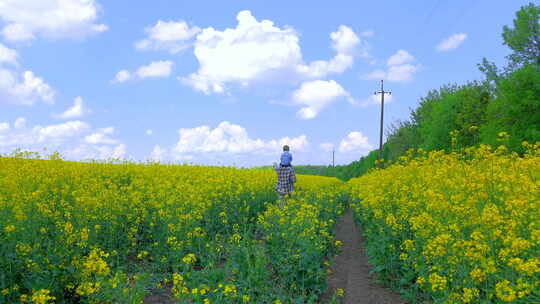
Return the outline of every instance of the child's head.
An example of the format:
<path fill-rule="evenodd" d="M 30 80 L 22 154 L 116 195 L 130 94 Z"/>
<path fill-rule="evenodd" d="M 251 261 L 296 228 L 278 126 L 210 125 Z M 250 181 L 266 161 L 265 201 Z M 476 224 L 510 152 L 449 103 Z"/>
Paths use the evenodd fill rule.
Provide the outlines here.
<path fill-rule="evenodd" d="M 290 150 L 288 145 L 284 145 L 283 147 L 283 151 L 289 151 Z"/>

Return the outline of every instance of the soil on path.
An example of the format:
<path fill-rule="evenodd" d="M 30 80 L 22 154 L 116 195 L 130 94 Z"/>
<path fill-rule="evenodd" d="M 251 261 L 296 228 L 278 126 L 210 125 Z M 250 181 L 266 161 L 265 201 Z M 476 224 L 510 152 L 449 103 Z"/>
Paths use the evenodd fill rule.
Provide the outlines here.
<path fill-rule="evenodd" d="M 406 304 L 407 302 L 400 297 L 399 294 L 376 282 L 376 278 L 369 273 L 371 268 L 365 253 L 365 240 L 361 232 L 355 225 L 353 220 L 352 211 L 348 210 L 337 224 L 335 231 L 335 239 L 343 242 L 341 253 L 335 257 L 332 267 L 332 273 L 328 278 L 328 288 L 323 296 L 322 303 L 327 303 L 331 298 L 337 288 L 341 288 L 345 291 L 343 304 Z"/>

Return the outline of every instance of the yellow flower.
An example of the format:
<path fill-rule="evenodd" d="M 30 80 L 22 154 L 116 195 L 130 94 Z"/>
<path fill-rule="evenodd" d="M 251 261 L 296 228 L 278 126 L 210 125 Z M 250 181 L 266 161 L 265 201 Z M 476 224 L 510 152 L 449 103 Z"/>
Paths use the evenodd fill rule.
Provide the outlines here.
<path fill-rule="evenodd" d="M 510 286 L 510 283 L 507 279 L 503 281 L 496 284 L 496 294 L 498 298 L 506 302 L 511 302 L 515 300 L 516 298 L 516 293 L 514 289 Z"/>
<path fill-rule="evenodd" d="M 195 254 L 191 253 L 189 254 L 188 254 L 183 258 L 182 259 L 183 262 L 189 265 L 194 263 L 197 260 Z"/>
<path fill-rule="evenodd" d="M 441 276 L 436 273 L 431 273 L 428 278 L 428 280 L 431 285 L 432 292 L 433 291 L 441 291 L 445 289 L 446 287 L 447 281 L 445 277 L 443 276 Z"/>
<path fill-rule="evenodd" d="M 53 302 L 55 298 L 56 299 L 54 296 L 50 296 L 50 290 L 45 289 L 41 289 L 33 294 L 31 298 L 33 303 L 38 304 L 45 304 L 49 303 L 49 301 Z"/>

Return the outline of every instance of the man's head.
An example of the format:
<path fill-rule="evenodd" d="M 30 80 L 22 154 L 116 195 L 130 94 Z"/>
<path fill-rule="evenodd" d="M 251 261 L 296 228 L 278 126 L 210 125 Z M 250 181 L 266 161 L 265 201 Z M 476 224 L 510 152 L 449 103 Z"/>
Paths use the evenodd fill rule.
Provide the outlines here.
<path fill-rule="evenodd" d="M 283 151 L 289 151 L 290 150 L 288 145 L 284 145 L 283 147 Z"/>

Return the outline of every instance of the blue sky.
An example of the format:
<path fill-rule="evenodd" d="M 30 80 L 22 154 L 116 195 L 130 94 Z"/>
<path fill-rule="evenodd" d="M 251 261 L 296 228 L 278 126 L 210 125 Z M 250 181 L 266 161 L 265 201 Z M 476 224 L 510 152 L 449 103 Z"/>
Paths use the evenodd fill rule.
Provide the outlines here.
<path fill-rule="evenodd" d="M 509 50 L 502 43 L 502 26 L 511 24 L 516 12 L 526 1 L 278 1 L 186 1 L 156 0 L 152 1 L 54 0 L 0 0 L 0 154 L 19 148 L 35 151 L 58 151 L 68 159 L 100 159 L 114 157 L 143 161 L 149 158 L 170 162 L 245 166 L 266 165 L 278 160 L 282 144 L 290 144 L 294 164 L 329 164 L 333 148 L 336 152 L 336 164 L 346 164 L 378 147 L 380 104 L 372 97 L 382 78 L 393 96 L 385 105 L 385 124 L 408 118 L 410 111 L 428 91 L 449 83 L 462 84 L 482 77 L 476 65 L 485 57 L 502 67 Z"/>

